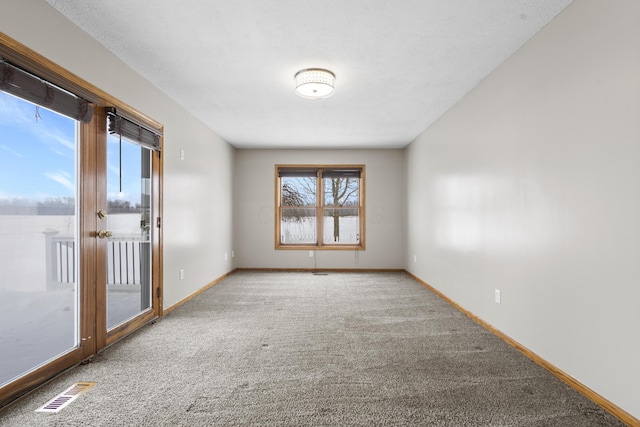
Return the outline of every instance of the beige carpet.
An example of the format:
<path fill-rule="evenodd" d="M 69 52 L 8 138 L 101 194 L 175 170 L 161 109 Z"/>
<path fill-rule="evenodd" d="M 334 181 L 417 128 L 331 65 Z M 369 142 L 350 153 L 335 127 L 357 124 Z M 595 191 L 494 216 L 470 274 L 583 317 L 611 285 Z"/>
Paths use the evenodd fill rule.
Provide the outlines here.
<path fill-rule="evenodd" d="M 402 273 L 333 273 L 329 274 L 238 272 L 158 321 L 104 351 L 90 363 L 78 367 L 0 413 L 0 426 L 449 426 L 620 426 L 620 422 Z M 34 413 L 35 409 L 77 381 L 92 381 L 98 384 L 57 414 Z"/>

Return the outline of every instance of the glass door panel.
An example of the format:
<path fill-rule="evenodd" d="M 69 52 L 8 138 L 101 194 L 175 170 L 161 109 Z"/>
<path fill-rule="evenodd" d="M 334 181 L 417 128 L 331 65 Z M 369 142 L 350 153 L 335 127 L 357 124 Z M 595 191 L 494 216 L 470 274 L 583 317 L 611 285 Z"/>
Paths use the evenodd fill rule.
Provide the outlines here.
<path fill-rule="evenodd" d="M 77 172 L 78 168 L 78 122 L 0 91 L 0 387 L 77 348 L 79 343 L 78 218 Z"/>
<path fill-rule="evenodd" d="M 107 203 L 106 220 L 107 228 L 104 232 L 104 237 L 107 241 L 106 277 L 107 295 L 107 331 L 151 309 L 152 305 L 151 292 L 152 229 L 151 224 L 151 167 L 152 153 L 149 149 L 142 147 L 116 135 L 109 135 L 107 143 Z"/>

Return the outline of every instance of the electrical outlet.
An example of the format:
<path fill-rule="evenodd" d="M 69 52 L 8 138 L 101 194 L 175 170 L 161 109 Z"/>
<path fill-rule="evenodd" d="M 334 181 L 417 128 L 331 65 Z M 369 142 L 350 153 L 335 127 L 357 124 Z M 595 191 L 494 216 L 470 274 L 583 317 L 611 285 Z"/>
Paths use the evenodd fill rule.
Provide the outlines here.
<path fill-rule="evenodd" d="M 224 260 L 227 261 L 228 261 L 228 254 L 226 251 L 224 255 Z"/>
<path fill-rule="evenodd" d="M 179 272 L 179 279 L 182 280 L 184 279 L 184 269 L 180 269 Z"/>
<path fill-rule="evenodd" d="M 314 256 L 314 251 L 309 251 L 309 257 L 313 258 Z"/>
<path fill-rule="evenodd" d="M 231 256 L 233 259 L 235 255 L 233 249 L 231 252 Z"/>
<path fill-rule="evenodd" d="M 415 254 L 413 258 L 414 263 L 418 262 L 417 261 L 417 257 Z"/>
<path fill-rule="evenodd" d="M 501 291 L 499 289 L 495 289 L 495 295 L 494 293 L 495 298 L 495 302 L 499 304 L 501 303 Z"/>
<path fill-rule="evenodd" d="M 184 160 L 185 156 L 185 154 L 183 149 L 181 149 L 180 152 L 180 160 Z"/>

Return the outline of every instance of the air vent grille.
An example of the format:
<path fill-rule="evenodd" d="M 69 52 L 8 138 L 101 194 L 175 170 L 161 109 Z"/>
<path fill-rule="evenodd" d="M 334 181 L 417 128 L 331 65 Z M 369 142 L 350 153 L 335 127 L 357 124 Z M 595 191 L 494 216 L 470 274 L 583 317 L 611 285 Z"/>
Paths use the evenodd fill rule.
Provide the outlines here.
<path fill-rule="evenodd" d="M 35 411 L 36 412 L 57 413 L 72 402 L 74 400 L 82 393 L 93 387 L 97 383 L 91 382 L 79 382 L 74 384 L 70 387 L 46 403 Z"/>

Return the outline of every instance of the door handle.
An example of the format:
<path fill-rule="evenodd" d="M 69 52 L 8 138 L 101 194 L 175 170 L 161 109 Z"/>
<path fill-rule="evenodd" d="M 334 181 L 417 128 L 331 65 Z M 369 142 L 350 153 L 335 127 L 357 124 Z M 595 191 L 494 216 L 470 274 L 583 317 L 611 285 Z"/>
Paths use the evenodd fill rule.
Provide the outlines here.
<path fill-rule="evenodd" d="M 111 231 L 105 230 L 99 230 L 96 236 L 102 239 L 112 237 L 113 233 Z"/>

